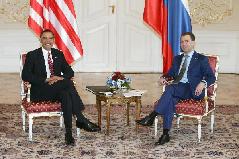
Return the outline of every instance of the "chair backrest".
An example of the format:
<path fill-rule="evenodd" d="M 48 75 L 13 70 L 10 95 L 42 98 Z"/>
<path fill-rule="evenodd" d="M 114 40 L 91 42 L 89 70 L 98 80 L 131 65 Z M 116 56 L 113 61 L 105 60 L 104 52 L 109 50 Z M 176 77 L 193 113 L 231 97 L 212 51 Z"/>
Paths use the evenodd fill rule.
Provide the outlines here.
<path fill-rule="evenodd" d="M 215 55 L 210 55 L 206 54 L 206 55 L 208 58 L 210 66 L 213 71 L 217 80 L 218 77 L 219 63 L 219 56 Z"/>
<path fill-rule="evenodd" d="M 206 95 L 215 99 L 216 95 L 217 85 L 218 76 L 219 66 L 219 56 L 217 55 L 215 55 L 203 54 L 208 57 L 209 63 L 210 66 L 216 78 L 216 82 L 212 85 L 214 86 L 208 88 L 206 93 L 208 94 Z"/>
<path fill-rule="evenodd" d="M 23 66 L 24 66 L 26 58 L 27 53 L 23 52 L 20 54 L 20 83 L 21 83 L 20 87 L 21 93 L 20 91 L 21 95 L 20 93 L 22 99 L 26 97 L 27 91 L 27 87 L 23 80 L 22 79 L 21 75 L 22 75 Z"/>
<path fill-rule="evenodd" d="M 24 52 L 20 54 L 20 76 L 21 76 L 22 70 L 25 63 L 27 53 Z M 20 77 L 20 78 L 21 78 L 22 77 Z"/>

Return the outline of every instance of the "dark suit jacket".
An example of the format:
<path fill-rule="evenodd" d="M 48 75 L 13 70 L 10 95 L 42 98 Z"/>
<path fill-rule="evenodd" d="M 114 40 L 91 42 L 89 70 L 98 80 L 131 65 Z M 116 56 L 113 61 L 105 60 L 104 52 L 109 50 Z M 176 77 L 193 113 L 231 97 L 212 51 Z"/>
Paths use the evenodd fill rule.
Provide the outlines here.
<path fill-rule="evenodd" d="M 209 86 L 215 82 L 215 76 L 209 64 L 208 59 L 207 57 L 194 51 L 194 53 L 190 62 L 187 73 L 188 81 L 189 82 L 192 93 L 193 94 L 194 94 L 196 87 L 202 80 L 204 80 L 206 81 L 208 86 Z M 169 77 L 173 77 L 175 79 L 176 76 L 178 75 L 182 59 L 184 55 L 182 54 L 183 55 L 178 55 L 174 57 L 172 66 L 171 67 L 167 74 L 163 76 Z"/>
<path fill-rule="evenodd" d="M 36 93 L 42 86 L 46 84 L 45 81 L 47 77 L 45 62 L 42 50 L 42 48 L 38 48 L 38 49 L 28 52 L 26 58 L 22 73 L 22 78 L 23 80 L 31 83 L 31 99 L 34 98 L 34 93 Z M 68 64 L 65 59 L 63 53 L 57 49 L 52 48 L 51 50 L 53 61 L 54 75 L 59 76 L 61 76 L 67 79 L 69 79 L 73 77 L 74 73 L 72 69 Z"/>

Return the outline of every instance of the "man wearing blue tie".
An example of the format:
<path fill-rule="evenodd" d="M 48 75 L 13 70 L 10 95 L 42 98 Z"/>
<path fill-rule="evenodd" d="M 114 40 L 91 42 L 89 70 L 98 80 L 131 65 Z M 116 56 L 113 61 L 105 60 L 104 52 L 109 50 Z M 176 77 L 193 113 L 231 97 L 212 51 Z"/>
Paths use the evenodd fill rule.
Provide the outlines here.
<path fill-rule="evenodd" d="M 209 86 L 214 83 L 216 79 L 210 66 L 207 57 L 203 55 L 198 53 L 194 50 L 195 42 L 195 37 L 193 33 L 189 32 L 186 32 L 181 35 L 181 39 L 180 43 L 183 54 L 174 57 L 172 65 L 170 69 L 167 73 L 160 77 L 160 83 L 163 85 L 167 85 L 165 90 L 157 104 L 154 111 L 144 118 L 136 121 L 139 124 L 145 126 L 149 126 L 153 125 L 155 117 L 158 115 L 163 115 L 163 134 L 155 144 L 158 145 L 162 145 L 170 141 L 169 131 L 172 125 L 173 116 L 176 110 L 175 107 L 178 101 L 186 99 L 192 99 L 190 98 L 201 100 L 204 96 L 204 90 L 205 86 Z M 166 79 L 170 77 L 174 79 L 173 84 L 168 84 Z"/>

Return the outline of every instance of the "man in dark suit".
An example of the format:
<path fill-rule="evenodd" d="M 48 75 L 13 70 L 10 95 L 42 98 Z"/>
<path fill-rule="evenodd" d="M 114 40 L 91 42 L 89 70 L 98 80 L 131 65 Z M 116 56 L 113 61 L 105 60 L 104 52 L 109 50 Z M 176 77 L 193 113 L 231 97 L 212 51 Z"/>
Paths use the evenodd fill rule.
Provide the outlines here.
<path fill-rule="evenodd" d="M 188 99 L 202 99 L 204 96 L 204 90 L 205 86 L 209 86 L 215 82 L 215 77 L 211 68 L 208 61 L 207 57 L 194 51 L 195 42 L 195 38 L 194 34 L 190 32 L 186 32 L 181 35 L 181 49 L 183 50 L 183 54 L 175 56 L 173 60 L 173 63 L 168 73 L 160 77 L 160 83 L 167 86 L 156 106 L 154 111 L 144 118 L 136 121 L 139 124 L 145 126 L 149 126 L 153 125 L 155 117 L 159 114 L 163 116 L 163 134 L 155 144 L 158 145 L 162 145 L 170 141 L 169 131 L 172 125 L 173 116 L 175 112 L 175 106 L 179 100 Z M 170 77 L 174 79 L 174 82 L 169 85 L 166 79 Z"/>
<path fill-rule="evenodd" d="M 47 100 L 56 101 L 56 100 L 61 102 L 66 132 L 65 135 L 65 141 L 67 145 L 74 145 L 75 141 L 72 135 L 72 115 L 76 115 L 77 119 L 76 123 L 77 127 L 82 128 L 87 131 L 91 132 L 100 131 L 100 128 L 95 124 L 91 122 L 86 118 L 84 116 L 81 111 L 83 110 L 84 106 L 80 97 L 77 92 L 72 80 L 71 80 L 74 75 L 73 71 L 66 61 L 63 54 L 60 50 L 52 48 L 54 43 L 54 35 L 52 31 L 47 29 L 42 32 L 40 36 L 40 40 L 42 47 L 27 53 L 26 60 L 23 68 L 22 75 L 22 79 L 31 83 L 31 101 L 43 101 Z"/>

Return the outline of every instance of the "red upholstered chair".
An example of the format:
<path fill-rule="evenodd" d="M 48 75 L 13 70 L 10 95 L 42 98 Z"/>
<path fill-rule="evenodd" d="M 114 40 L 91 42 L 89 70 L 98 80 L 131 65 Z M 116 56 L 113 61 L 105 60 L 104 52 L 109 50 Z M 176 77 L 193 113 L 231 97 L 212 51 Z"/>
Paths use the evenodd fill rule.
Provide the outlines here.
<path fill-rule="evenodd" d="M 214 117 L 215 109 L 216 93 L 217 87 L 217 83 L 219 63 L 219 57 L 215 55 L 205 55 L 209 58 L 209 63 L 214 73 L 216 78 L 216 82 L 208 87 L 209 88 L 205 88 L 205 98 L 201 100 L 187 99 L 189 100 L 181 100 L 176 106 L 176 112 L 175 116 L 177 119 L 177 126 L 179 129 L 179 123 L 181 118 L 185 117 L 196 118 L 198 121 L 198 140 L 200 143 L 201 137 L 201 122 L 203 117 L 209 115 L 210 113 L 211 117 L 211 131 L 213 134 Z M 155 138 L 157 135 L 157 129 L 158 117 L 156 117 L 155 120 Z M 164 85 L 163 90 L 164 92 L 165 87 Z"/>
<path fill-rule="evenodd" d="M 29 128 L 29 140 L 32 141 L 32 135 L 33 119 L 37 117 L 46 117 L 59 116 L 60 118 L 60 127 L 64 126 L 63 125 L 63 113 L 61 110 L 61 103 L 59 102 L 46 101 L 38 102 L 31 102 L 30 99 L 30 89 L 31 85 L 27 82 L 21 81 L 21 95 L 22 103 L 21 101 L 22 119 L 23 129 L 25 132 L 25 124 L 26 114 L 28 118 Z M 26 53 L 22 53 L 20 56 L 20 80 L 21 78 L 21 74 L 26 57 Z M 77 128 L 77 138 L 80 134 L 80 130 L 81 129 Z"/>

